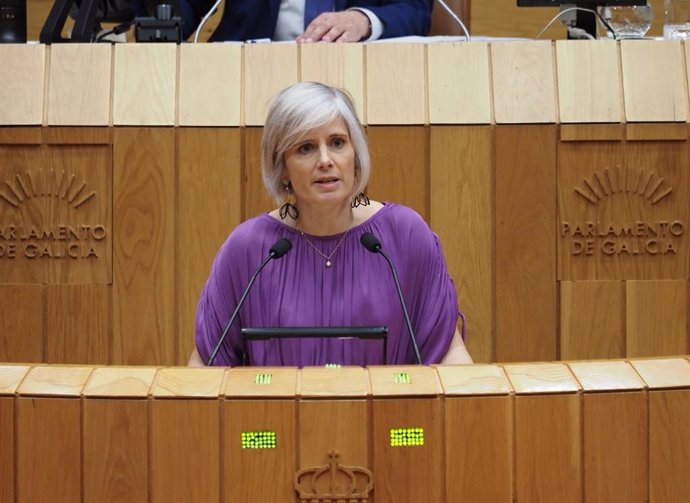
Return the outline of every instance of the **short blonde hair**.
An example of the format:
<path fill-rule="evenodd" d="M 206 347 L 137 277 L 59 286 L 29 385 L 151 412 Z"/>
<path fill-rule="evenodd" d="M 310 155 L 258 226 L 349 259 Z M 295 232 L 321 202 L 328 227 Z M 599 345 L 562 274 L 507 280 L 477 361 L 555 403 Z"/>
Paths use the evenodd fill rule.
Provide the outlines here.
<path fill-rule="evenodd" d="M 302 82 L 289 87 L 278 93 L 271 102 L 265 123 L 262 141 L 262 174 L 265 187 L 269 195 L 280 205 L 285 202 L 285 191 L 282 180 L 285 167 L 284 160 L 286 151 L 292 147 L 309 131 L 327 124 L 339 118 L 345 122 L 355 152 L 355 175 L 356 181 L 352 198 L 364 190 L 368 182 L 370 171 L 370 156 L 365 133 L 357 115 L 351 98 L 346 91 L 317 82 Z"/>

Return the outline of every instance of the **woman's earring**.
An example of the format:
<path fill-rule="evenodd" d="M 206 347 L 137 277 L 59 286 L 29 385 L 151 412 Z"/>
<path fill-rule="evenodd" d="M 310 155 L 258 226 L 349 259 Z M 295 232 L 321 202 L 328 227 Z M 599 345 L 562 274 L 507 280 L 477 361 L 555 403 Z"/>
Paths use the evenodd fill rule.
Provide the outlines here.
<path fill-rule="evenodd" d="M 279 216 L 283 221 L 289 215 L 293 220 L 297 220 L 299 216 L 299 212 L 296 206 L 290 202 L 290 197 L 292 193 L 291 184 L 287 183 L 284 187 L 286 191 L 286 202 L 280 207 L 279 212 Z"/>
<path fill-rule="evenodd" d="M 351 207 L 354 208 L 361 206 L 368 206 L 370 203 L 370 201 L 366 194 L 362 192 L 358 193 L 353 199 L 351 203 Z"/>

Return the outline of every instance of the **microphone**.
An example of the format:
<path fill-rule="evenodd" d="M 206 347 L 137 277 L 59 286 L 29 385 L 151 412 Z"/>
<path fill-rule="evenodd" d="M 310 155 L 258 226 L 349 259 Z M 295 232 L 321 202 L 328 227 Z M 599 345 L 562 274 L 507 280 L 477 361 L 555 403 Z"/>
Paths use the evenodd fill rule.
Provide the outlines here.
<path fill-rule="evenodd" d="M 378 238 L 372 232 L 366 232 L 361 236 L 360 241 L 363 246 L 369 251 L 373 253 L 377 253 L 384 257 L 390 267 L 403 312 L 406 323 L 418 364 L 422 365 L 422 361 L 414 332 L 403 296 L 395 266 L 390 259 L 382 250 L 382 246 Z"/>
<path fill-rule="evenodd" d="M 280 258 L 290 251 L 292 244 L 287 238 L 281 238 L 273 244 L 269 251 L 268 255 L 255 271 L 236 306 L 236 307 L 222 333 L 207 363 L 207 367 L 212 365 L 221 346 L 232 324 L 236 318 L 257 276 L 270 260 Z"/>

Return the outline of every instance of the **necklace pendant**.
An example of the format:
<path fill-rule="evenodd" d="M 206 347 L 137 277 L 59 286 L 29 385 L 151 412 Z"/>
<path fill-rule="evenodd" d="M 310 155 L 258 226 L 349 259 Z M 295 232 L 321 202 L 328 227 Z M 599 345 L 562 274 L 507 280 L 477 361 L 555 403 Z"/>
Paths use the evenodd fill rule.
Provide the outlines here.
<path fill-rule="evenodd" d="M 327 260 L 325 266 L 328 268 L 330 268 L 332 265 L 331 261 L 329 260 Z"/>

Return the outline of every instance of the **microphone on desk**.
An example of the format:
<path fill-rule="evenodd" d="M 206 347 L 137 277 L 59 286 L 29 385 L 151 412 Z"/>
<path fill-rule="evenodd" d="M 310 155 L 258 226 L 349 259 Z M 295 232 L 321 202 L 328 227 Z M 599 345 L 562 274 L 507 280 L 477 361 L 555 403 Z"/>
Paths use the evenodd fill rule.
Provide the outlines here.
<path fill-rule="evenodd" d="M 259 266 L 251 277 L 238 302 L 236 307 L 222 333 L 207 362 L 207 366 L 211 366 L 216 358 L 217 354 L 227 335 L 231 326 L 235 320 L 257 276 L 270 260 L 280 258 L 290 251 L 292 244 L 287 238 L 281 238 L 273 244 L 269 251 L 269 254 Z"/>
<path fill-rule="evenodd" d="M 397 274 L 396 268 L 390 259 L 382 250 L 382 246 L 378 238 L 372 232 L 366 232 L 361 236 L 360 241 L 363 246 L 369 251 L 373 253 L 377 253 L 384 257 L 390 267 L 402 308 L 404 316 L 415 354 L 416 358 L 418 364 L 422 365 L 422 361 L 415 335 L 404 299 Z"/>

